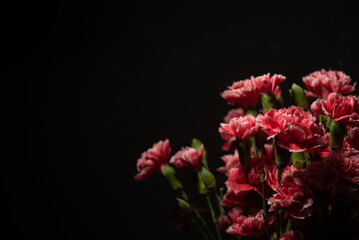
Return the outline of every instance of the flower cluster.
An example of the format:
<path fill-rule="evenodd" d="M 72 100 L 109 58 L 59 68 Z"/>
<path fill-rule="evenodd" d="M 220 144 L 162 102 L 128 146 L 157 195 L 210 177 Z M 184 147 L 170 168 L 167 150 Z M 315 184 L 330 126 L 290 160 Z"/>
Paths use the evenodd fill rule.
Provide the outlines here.
<path fill-rule="evenodd" d="M 224 141 L 221 149 L 226 152 L 221 158 L 223 165 L 216 170 L 226 179 L 221 187 L 216 178 L 216 173 L 211 171 L 207 159 L 207 153 L 203 143 L 197 139 L 193 139 L 191 146 L 184 147 L 171 157 L 171 149 L 168 140 L 158 142 L 150 149 L 143 153 L 137 164 L 138 173 L 134 179 L 144 180 L 154 173 L 161 173 L 167 180 L 178 195 L 176 211 L 170 215 L 176 229 L 186 228 L 191 220 L 203 235 L 205 239 L 220 240 L 224 234 L 238 236 L 242 239 L 309 239 L 339 237 L 350 239 L 356 233 L 359 214 L 359 97 L 352 95 L 356 84 L 350 85 L 351 78 L 343 72 L 320 70 L 303 77 L 303 82 L 307 89 L 294 84 L 290 90 L 295 105 L 285 107 L 281 95 L 280 84 L 287 78 L 280 74 L 267 74 L 235 82 L 220 94 L 229 105 L 238 107 L 230 110 L 219 125 L 219 135 Z M 194 185 L 207 202 L 209 221 L 187 194 L 181 180 L 177 177 L 175 168 L 196 176 Z M 345 229 L 346 233 L 338 233 L 341 228 Z M 308 99 L 315 99 L 308 105 Z M 213 207 L 213 203 L 217 204 L 217 209 Z"/>

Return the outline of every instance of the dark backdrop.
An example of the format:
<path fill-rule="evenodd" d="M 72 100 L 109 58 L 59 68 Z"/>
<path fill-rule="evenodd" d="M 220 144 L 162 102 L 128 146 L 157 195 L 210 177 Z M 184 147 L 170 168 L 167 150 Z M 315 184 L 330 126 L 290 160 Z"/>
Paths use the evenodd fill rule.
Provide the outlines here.
<path fill-rule="evenodd" d="M 188 233 L 176 232 L 167 218 L 174 203 L 174 195 L 160 176 L 151 176 L 147 181 L 137 182 L 132 178 L 136 173 L 136 162 L 142 152 L 159 140 L 170 138 L 173 153 L 190 143 L 193 136 L 203 140 L 209 153 L 209 163 L 213 170 L 220 165 L 221 147 L 222 142 L 217 131 L 222 118 L 230 108 L 218 94 L 234 81 L 270 72 L 283 74 L 288 78 L 282 86 L 284 97 L 288 100 L 287 88 L 294 82 L 301 84 L 301 77 L 320 68 L 342 70 L 355 80 L 359 79 L 358 9 L 350 5 L 326 2 L 321 5 L 308 4 L 266 3 L 255 1 L 226 1 L 189 3 L 168 1 L 158 2 L 119 1 L 112 3 L 85 1 L 81 3 L 47 2 L 14 2 L 3 7 L 1 56 L 5 61 L 1 75 L 2 119 L 8 120 L 3 124 L 1 177 L 5 185 L 2 189 L 1 234 L 10 234 L 5 239 L 188 239 L 200 236 L 192 227 Z M 219 185 L 223 185 L 223 178 L 219 175 Z M 194 201 L 202 201 L 199 196 Z"/>

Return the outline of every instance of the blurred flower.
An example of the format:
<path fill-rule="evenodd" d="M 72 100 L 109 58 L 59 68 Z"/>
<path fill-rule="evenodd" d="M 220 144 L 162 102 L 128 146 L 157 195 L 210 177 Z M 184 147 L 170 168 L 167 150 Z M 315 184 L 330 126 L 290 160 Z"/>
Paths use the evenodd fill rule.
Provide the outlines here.
<path fill-rule="evenodd" d="M 280 209 L 281 207 L 286 208 L 285 214 L 285 218 L 303 219 L 312 215 L 314 211 L 313 206 L 313 199 L 311 193 L 306 189 L 304 180 L 305 172 L 304 170 L 296 170 L 294 166 L 290 166 L 284 170 L 282 178 L 274 196 L 268 200 L 268 204 L 271 205 L 269 211 L 275 211 Z"/>
<path fill-rule="evenodd" d="M 320 190 L 322 191 L 327 190 L 337 182 L 338 178 L 338 172 L 336 168 L 329 164 L 325 161 L 320 161 L 322 162 L 313 162 L 308 165 L 306 169 L 305 181 L 308 187 Z"/>
<path fill-rule="evenodd" d="M 291 231 L 288 231 L 281 236 L 280 240 L 303 240 L 305 239 L 302 233 L 298 231 L 294 231 L 290 230 Z"/>
<path fill-rule="evenodd" d="M 180 207 L 176 205 L 176 206 L 171 209 L 170 216 L 169 215 L 170 220 L 174 227 L 177 231 L 187 230 L 189 229 L 190 217 L 191 212 L 186 212 L 182 211 Z"/>
<path fill-rule="evenodd" d="M 333 92 L 343 94 L 349 94 L 353 92 L 355 88 L 356 82 L 354 85 L 350 85 L 351 78 L 344 73 L 340 71 L 327 71 L 323 69 L 321 71 L 317 71 L 310 74 L 304 77 L 303 76 L 303 81 L 309 91 L 305 91 L 308 98 L 319 98 L 326 99 L 329 94 Z"/>
<path fill-rule="evenodd" d="M 271 109 L 257 116 L 257 121 L 264 132 L 268 135 L 267 139 L 275 137 L 277 138 L 277 145 L 286 149 L 291 152 L 312 152 L 317 150 L 315 149 L 323 149 L 327 148 L 327 140 L 325 137 L 325 132 L 322 126 L 315 123 L 316 118 L 299 107 L 291 106 L 290 108 L 277 110 L 275 109 Z"/>
<path fill-rule="evenodd" d="M 232 209 L 229 213 L 229 215 L 233 223 L 232 225 L 228 227 L 227 232 L 228 233 L 232 235 L 240 236 L 244 236 L 257 237 L 263 234 L 265 229 L 264 221 L 263 216 L 263 210 L 259 210 L 252 209 L 251 213 L 248 215 L 244 215 L 243 212 L 242 208 L 237 207 Z M 269 226 L 273 221 L 273 218 L 271 217 L 268 222 Z"/>
<path fill-rule="evenodd" d="M 348 130 L 348 135 L 346 139 L 347 143 L 352 147 L 358 150 L 359 150 L 359 127 L 355 127 Z"/>
<path fill-rule="evenodd" d="M 354 184 L 359 186 L 359 151 L 353 148 L 345 148 L 343 147 L 340 152 L 337 152 L 333 151 L 326 161 L 328 161 L 337 169 L 338 169 L 340 177 Z"/>
<path fill-rule="evenodd" d="M 227 114 L 224 118 L 224 123 L 229 123 L 232 118 L 244 116 L 244 110 L 241 108 L 236 108 L 238 109 L 233 109 L 229 110 Z"/>
<path fill-rule="evenodd" d="M 168 138 L 164 141 L 160 141 L 154 144 L 153 143 L 153 147 L 142 153 L 141 157 L 137 162 L 137 166 L 138 174 L 134 176 L 136 180 L 143 180 L 149 177 L 152 173 L 159 172 L 160 172 L 162 168 L 168 165 L 167 161 L 168 161 L 171 151 Z"/>
<path fill-rule="evenodd" d="M 187 171 L 192 171 L 197 172 L 201 170 L 202 168 L 203 149 L 204 149 L 203 145 L 202 144 L 199 150 L 193 149 L 195 148 L 189 147 L 183 148 L 179 151 L 171 158 L 170 163 L 171 164 L 179 169 Z"/>
<path fill-rule="evenodd" d="M 226 232 L 226 231 L 231 224 L 230 220 L 229 220 L 228 216 L 221 217 L 219 216 L 217 220 L 218 222 L 219 227 L 222 231 Z"/>
<path fill-rule="evenodd" d="M 337 93 L 331 93 L 326 100 L 318 100 L 312 103 L 311 108 L 314 113 L 320 115 L 324 115 L 328 116 L 337 123 L 348 124 L 352 125 L 359 126 L 359 117 L 358 113 L 354 112 L 354 101 L 353 97 L 346 97 L 341 95 Z"/>
<path fill-rule="evenodd" d="M 231 137 L 235 137 L 236 139 L 245 140 L 252 136 L 253 135 L 258 131 L 258 126 L 256 123 L 256 118 L 251 115 L 247 115 L 242 117 L 232 118 L 229 123 L 221 123 L 220 126 L 219 131 L 222 137 L 226 138 Z"/>

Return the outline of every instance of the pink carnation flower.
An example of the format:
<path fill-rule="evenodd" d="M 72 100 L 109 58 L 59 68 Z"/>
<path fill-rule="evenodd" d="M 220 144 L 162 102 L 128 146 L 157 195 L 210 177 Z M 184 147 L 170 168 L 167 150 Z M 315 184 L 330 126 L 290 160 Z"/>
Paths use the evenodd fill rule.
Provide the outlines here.
<path fill-rule="evenodd" d="M 337 93 L 331 93 L 326 100 L 318 100 L 312 103 L 311 108 L 314 113 L 320 115 L 327 115 L 333 120 L 338 123 L 348 124 L 356 126 L 359 126 L 359 117 L 358 113 L 354 112 L 354 101 L 353 97 L 348 96 L 348 97 L 343 96 Z"/>
<path fill-rule="evenodd" d="M 230 110 L 224 118 L 224 123 L 229 123 L 231 119 L 237 117 L 244 116 L 244 110 L 241 108 L 236 108 L 238 109 L 234 109 Z M 225 140 L 224 144 L 222 146 L 222 150 L 227 151 L 228 151 L 232 148 L 234 143 L 236 139 L 235 137 L 230 136 L 226 135 L 228 136 L 221 136 L 223 140 Z"/>
<path fill-rule="evenodd" d="M 168 138 L 164 141 L 158 141 L 160 142 L 154 144 L 152 148 L 149 149 L 145 152 L 143 152 L 141 157 L 137 162 L 137 167 L 138 173 L 135 177 L 136 180 L 143 180 L 149 177 L 152 173 L 156 172 L 160 172 L 163 167 L 168 165 L 167 162 L 169 158 L 171 151 Z"/>
<path fill-rule="evenodd" d="M 269 73 L 258 77 L 251 76 L 250 79 L 234 82 L 229 88 L 220 94 L 229 104 L 238 106 L 242 106 L 246 108 L 250 106 L 254 107 L 260 100 L 261 97 L 260 94 L 265 94 L 271 92 L 278 94 L 280 90 L 278 86 L 285 80 L 285 76 L 275 74 L 271 78 Z"/>
<path fill-rule="evenodd" d="M 303 76 L 303 81 L 309 91 L 305 91 L 308 98 L 319 98 L 326 99 L 329 94 L 333 92 L 343 94 L 349 94 L 353 92 L 355 88 L 356 83 L 350 86 L 351 78 L 344 73 L 340 71 L 327 71 L 322 69 L 321 71 L 317 71 L 310 74 L 304 77 Z"/>
<path fill-rule="evenodd" d="M 225 99 L 230 105 L 239 106 L 244 106 L 242 107 L 247 108 L 250 106 L 254 107 L 260 100 L 261 96 L 259 91 L 256 87 L 254 81 L 253 83 L 253 79 L 247 79 L 249 80 L 244 80 L 236 82 L 234 82 L 232 86 L 228 86 L 228 89 L 221 93 L 221 97 Z"/>
<path fill-rule="evenodd" d="M 171 158 L 170 163 L 171 164 L 176 167 L 182 170 L 189 171 L 199 172 L 202 168 L 203 149 L 204 149 L 203 145 L 201 145 L 200 150 L 197 150 L 191 147 L 189 147 L 183 148 L 179 151 Z"/>
<path fill-rule="evenodd" d="M 277 87 L 284 81 L 285 81 L 286 77 L 282 75 L 278 74 L 274 74 L 271 78 L 269 73 L 258 77 L 252 77 L 252 78 L 254 81 L 261 94 L 266 94 L 271 92 L 273 93 L 276 91 L 280 91 Z"/>
<path fill-rule="evenodd" d="M 261 195 L 262 195 L 262 189 L 260 180 L 259 173 L 265 174 L 266 184 L 266 198 L 269 198 L 273 192 L 273 189 L 276 188 L 277 178 L 277 168 L 273 160 L 271 155 L 260 156 L 256 158 L 252 158 L 248 165 L 246 171 L 244 166 L 239 163 L 238 151 L 235 155 L 226 155 L 222 158 L 226 165 L 226 166 L 219 169 L 228 176 L 228 180 L 225 183 L 229 192 L 233 193 L 237 196 L 242 196 L 252 191 L 255 191 Z M 248 182 L 246 184 L 245 176 L 247 171 Z"/>
<path fill-rule="evenodd" d="M 256 118 L 251 115 L 247 115 L 245 116 L 236 118 L 232 118 L 229 123 L 221 123 L 220 126 L 219 131 L 222 137 L 226 138 L 229 137 L 235 137 L 236 139 L 245 140 L 254 135 L 258 130 L 258 126 L 256 123 Z"/>
<path fill-rule="evenodd" d="M 275 110 L 277 109 L 271 109 L 263 114 L 257 115 L 257 121 L 261 128 L 268 135 L 267 139 L 275 137 L 278 139 L 277 144 L 291 152 L 309 152 L 328 147 L 327 146 L 327 140 L 325 136 L 325 131 L 322 126 L 315 123 L 316 118 L 299 107 L 293 106 L 286 109 Z"/>
<path fill-rule="evenodd" d="M 264 234 L 265 227 L 264 223 L 263 214 L 263 210 L 259 210 L 259 211 L 252 209 L 252 213 L 248 215 L 244 215 L 242 208 L 238 207 L 232 209 L 229 213 L 230 218 L 233 222 L 231 226 L 228 227 L 227 232 L 228 233 L 232 235 L 241 236 L 257 237 L 263 234 Z M 268 225 L 272 224 L 273 222 L 273 217 L 270 216 L 268 223 Z"/>
<path fill-rule="evenodd" d="M 222 161 L 224 162 L 225 166 L 223 166 L 217 169 L 218 171 L 227 175 L 228 175 L 231 168 L 235 167 L 239 167 L 240 164 L 238 152 L 236 149 L 234 154 L 228 154 L 221 157 Z"/>

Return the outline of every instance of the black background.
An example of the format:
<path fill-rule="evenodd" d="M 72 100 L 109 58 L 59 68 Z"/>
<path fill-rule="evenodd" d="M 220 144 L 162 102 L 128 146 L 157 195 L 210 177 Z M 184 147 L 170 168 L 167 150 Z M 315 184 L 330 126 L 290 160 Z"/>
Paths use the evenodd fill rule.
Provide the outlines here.
<path fill-rule="evenodd" d="M 222 141 L 218 134 L 219 123 L 230 108 L 218 94 L 234 81 L 267 73 L 280 73 L 288 78 L 282 85 L 283 94 L 289 104 L 288 88 L 294 81 L 302 86 L 301 77 L 321 68 L 344 71 L 355 80 L 359 79 L 358 8 L 344 3 L 296 4 L 250 1 L 226 1 L 186 3 L 169 1 L 157 2 L 119 1 L 112 3 L 86 1 L 74 3 L 54 2 L 13 2 L 3 7 L 1 56 L 5 61 L 1 75 L 2 119 L 8 120 L 3 124 L 1 177 L 5 185 L 2 189 L 1 235 L 9 235 L 1 239 L 187 239 L 200 237 L 195 229 L 190 228 L 189 232 L 175 232 L 168 219 L 170 208 L 175 204 L 174 195 L 160 176 L 154 175 L 144 182 L 135 182 L 136 162 L 142 152 L 160 140 L 170 138 L 173 153 L 190 144 L 192 136 L 203 140 L 209 153 L 210 168 L 214 169 L 220 165 L 221 147 Z M 219 186 L 223 185 L 223 177 L 218 174 Z M 201 197 L 195 197 L 195 201 L 201 202 Z M 188 187 L 190 181 L 184 180 Z"/>

